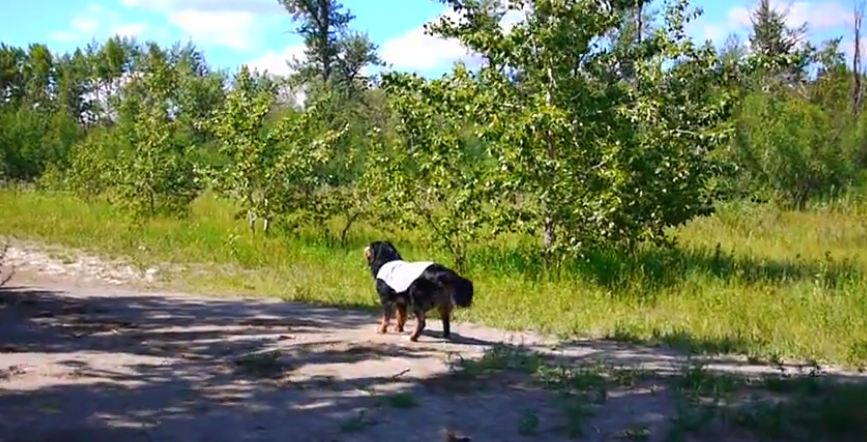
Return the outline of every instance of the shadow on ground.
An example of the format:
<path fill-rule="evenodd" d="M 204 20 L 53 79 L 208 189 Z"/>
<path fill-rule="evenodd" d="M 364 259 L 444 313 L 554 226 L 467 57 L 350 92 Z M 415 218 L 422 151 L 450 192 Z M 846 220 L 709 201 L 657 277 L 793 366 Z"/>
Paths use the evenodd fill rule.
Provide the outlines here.
<path fill-rule="evenodd" d="M 547 440 L 562 440 L 570 434 L 583 440 L 610 440 L 617 437 L 663 440 L 669 434 L 679 403 L 663 377 L 644 377 L 606 389 L 603 400 L 571 395 L 574 385 L 554 391 L 539 384 L 539 365 L 528 371 L 524 357 L 489 360 L 490 349 L 516 348 L 507 333 L 459 323 L 452 343 L 439 339 L 438 321 L 429 321 L 431 330 L 419 343 L 409 343 L 404 334 L 375 335 L 376 318 L 370 314 L 262 300 L 214 299 L 174 295 L 140 294 L 114 289 L 49 290 L 22 286 L 0 290 L 0 441 L 200 441 L 281 440 L 305 441 L 462 440 L 442 435 L 448 430 L 466 433 L 476 441 Z M 597 342 L 576 342 L 550 351 L 549 362 L 561 367 L 589 366 L 601 363 L 675 374 L 683 369 L 683 358 L 659 350 Z M 524 344 L 539 346 L 543 343 L 527 335 Z M 466 371 L 482 360 L 484 370 Z"/>

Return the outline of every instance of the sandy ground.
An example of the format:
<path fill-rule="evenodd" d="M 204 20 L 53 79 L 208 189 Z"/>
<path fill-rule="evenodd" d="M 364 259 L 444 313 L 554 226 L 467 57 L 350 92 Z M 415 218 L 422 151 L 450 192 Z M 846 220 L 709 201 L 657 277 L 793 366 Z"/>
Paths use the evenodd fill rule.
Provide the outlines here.
<path fill-rule="evenodd" d="M 453 361 L 477 357 L 496 343 L 522 344 L 576 365 L 599 361 L 663 374 L 678 370 L 691 362 L 687 357 L 663 350 L 594 341 L 558 342 L 528 333 L 511 333 L 466 323 L 453 324 L 453 342 L 441 340 L 439 320 L 431 320 L 419 343 L 408 342 L 408 334 L 375 334 L 377 318 L 371 314 L 259 299 L 219 298 L 140 290 L 115 282 L 108 284 L 60 272 L 45 272 L 42 265 L 30 264 L 19 249 L 16 275 L 0 293 L 0 441 L 442 441 L 448 431 L 468 435 L 475 441 L 567 440 L 555 396 L 514 376 L 504 375 L 481 380 L 455 376 Z M 661 380 L 612 390 L 587 421 L 583 441 L 625 440 L 626 429 L 647 428 L 650 441 L 664 440 L 677 404 Z M 747 364 L 741 359 L 706 359 L 709 368 L 742 373 L 778 372 L 781 368 Z M 528 438 L 518 433 L 519 421 L 529 412 L 539 418 L 538 433 Z M 393 407 L 383 397 L 401 391 L 417 399 L 417 407 Z M 243 360 L 266 361 L 263 352 L 276 358 L 259 366 L 265 372 L 251 372 Z"/>

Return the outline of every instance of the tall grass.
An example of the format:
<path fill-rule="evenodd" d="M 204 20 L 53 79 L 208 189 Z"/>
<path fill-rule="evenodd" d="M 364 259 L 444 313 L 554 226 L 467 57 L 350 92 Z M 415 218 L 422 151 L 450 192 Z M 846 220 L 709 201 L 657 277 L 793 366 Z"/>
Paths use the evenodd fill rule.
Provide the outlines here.
<path fill-rule="evenodd" d="M 477 302 L 471 310 L 460 313 L 464 318 L 507 329 L 532 329 L 560 334 L 667 343 L 692 351 L 731 352 L 764 358 L 814 360 L 861 366 L 867 363 L 867 220 L 863 203 L 850 201 L 844 205 L 828 205 L 805 212 L 785 212 L 772 207 L 740 204 L 724 207 L 714 216 L 701 218 L 673 232 L 680 244 L 673 250 L 647 248 L 631 256 L 600 253 L 583 261 L 570 263 L 558 274 L 547 273 L 521 239 L 477 247 L 470 256 L 468 273 L 477 286 Z M 86 203 L 65 195 L 6 189 L 0 192 L 0 234 L 128 258 L 142 266 L 162 265 L 172 287 L 207 293 L 244 293 L 341 306 L 376 308 L 377 302 L 371 278 L 361 256 L 361 247 L 372 239 L 391 238 L 407 259 L 433 259 L 449 263 L 449 255 L 426 246 L 414 232 L 385 232 L 361 223 L 351 232 L 346 245 L 331 244 L 309 234 L 252 235 L 229 203 L 207 196 L 197 199 L 188 220 L 159 219 L 137 227 L 109 206 L 96 202 Z"/>

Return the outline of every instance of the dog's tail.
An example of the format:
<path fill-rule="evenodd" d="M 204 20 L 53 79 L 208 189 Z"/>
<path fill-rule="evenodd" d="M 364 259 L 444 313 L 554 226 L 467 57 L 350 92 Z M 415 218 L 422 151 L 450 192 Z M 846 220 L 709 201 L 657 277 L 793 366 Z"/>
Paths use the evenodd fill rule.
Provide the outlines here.
<path fill-rule="evenodd" d="M 471 306 L 473 297 L 474 289 L 472 281 L 462 277 L 456 273 L 452 273 L 448 279 L 449 286 L 452 288 L 452 297 L 455 304 L 460 307 L 467 308 Z"/>

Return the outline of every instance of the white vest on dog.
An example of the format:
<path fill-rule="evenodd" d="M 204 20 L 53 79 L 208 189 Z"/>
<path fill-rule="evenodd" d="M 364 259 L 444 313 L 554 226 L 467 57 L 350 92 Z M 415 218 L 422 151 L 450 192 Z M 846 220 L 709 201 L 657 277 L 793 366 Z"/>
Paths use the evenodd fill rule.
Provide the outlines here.
<path fill-rule="evenodd" d="M 379 270 L 376 277 L 384 282 L 397 293 L 405 292 L 413 282 L 429 267 L 434 263 L 432 262 L 408 262 L 400 260 L 396 260 L 384 263 Z"/>

